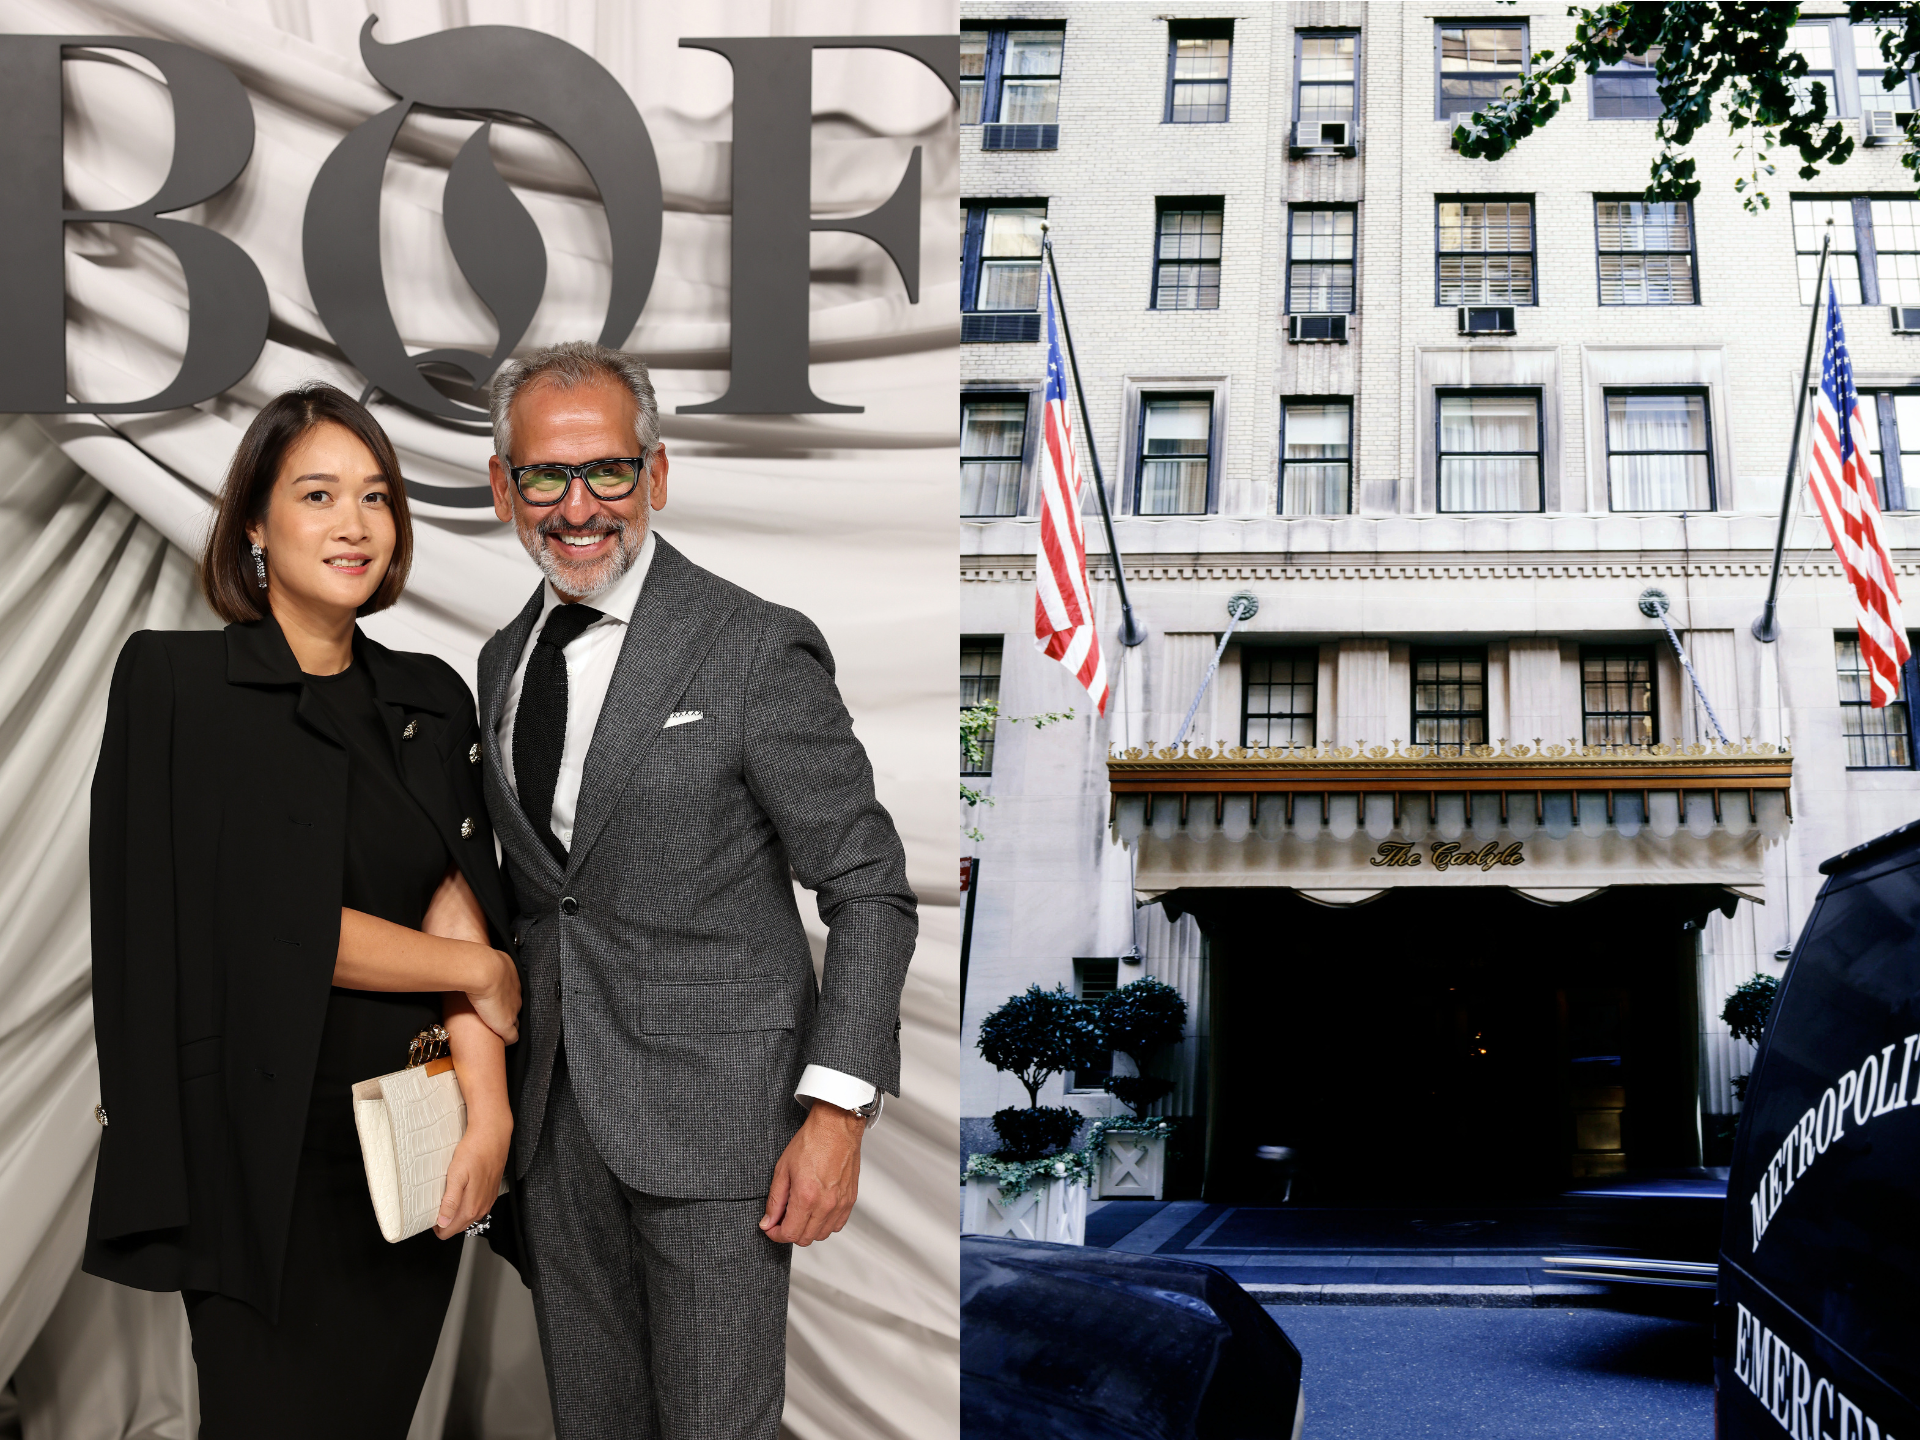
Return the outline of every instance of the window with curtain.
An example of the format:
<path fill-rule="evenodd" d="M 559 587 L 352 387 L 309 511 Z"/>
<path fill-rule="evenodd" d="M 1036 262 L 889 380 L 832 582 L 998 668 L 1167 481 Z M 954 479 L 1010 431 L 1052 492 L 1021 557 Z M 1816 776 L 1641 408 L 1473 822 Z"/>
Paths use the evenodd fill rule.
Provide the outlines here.
<path fill-rule="evenodd" d="M 1652 651 L 1641 647 L 1619 648 L 1583 647 L 1581 654 L 1584 743 L 1590 746 L 1649 746 L 1656 739 L 1656 710 L 1654 696 L 1654 664 Z"/>
<path fill-rule="evenodd" d="M 1058 30 L 1009 30 L 1006 36 L 1004 69 L 1001 84 L 997 124 L 1056 124 L 1065 32 Z"/>
<path fill-rule="evenodd" d="M 1535 305 L 1532 206 L 1529 200 L 1468 201 L 1444 200 L 1437 202 L 1437 303 L 1441 305 Z"/>
<path fill-rule="evenodd" d="M 1318 650 L 1306 648 L 1250 648 L 1243 650 L 1243 705 L 1242 744 L 1248 746 L 1313 746 L 1316 742 L 1315 724 Z"/>
<path fill-rule="evenodd" d="M 1876 200 L 1869 203 L 1872 240 L 1876 254 L 1879 303 L 1903 306 L 1920 305 L 1920 203 L 1913 200 Z"/>
<path fill-rule="evenodd" d="M 999 700 L 1004 639 L 999 636 L 974 636 L 961 638 L 960 659 L 960 708 L 964 710 Z M 982 760 L 970 761 L 963 744 L 961 754 L 961 774 L 966 775 L 991 775 L 995 739 L 994 730 L 990 728 L 980 736 Z"/>
<path fill-rule="evenodd" d="M 1912 769 L 1913 751 L 1905 670 L 1900 677 L 1899 699 L 1879 709 L 1871 705 L 1872 683 L 1860 650 L 1857 632 L 1843 632 L 1835 636 L 1836 662 L 1843 732 L 1849 769 Z"/>
<path fill-rule="evenodd" d="M 1299 34 L 1293 117 L 1305 137 L 1317 138 L 1320 123 L 1354 122 L 1358 33 Z"/>
<path fill-rule="evenodd" d="M 1791 203 L 1796 255 L 1802 304 L 1812 304 L 1821 250 L 1829 219 L 1832 223 L 1832 247 L 1826 272 L 1834 284 L 1841 305 L 1863 304 L 1854 203 L 1850 198 L 1830 199 L 1795 199 Z"/>
<path fill-rule="evenodd" d="M 1232 30 L 1229 22 L 1175 22 L 1169 25 L 1169 74 L 1166 122 L 1177 124 L 1224 123 L 1229 117 Z"/>
<path fill-rule="evenodd" d="M 1350 208 L 1295 207 L 1291 208 L 1286 308 L 1288 314 L 1352 313 L 1354 309 L 1354 267 L 1356 212 Z"/>
<path fill-rule="evenodd" d="M 1033 311 L 1038 309 L 1041 265 L 1041 223 L 1047 215 L 1045 204 L 1003 207 L 981 206 L 983 213 L 977 277 L 971 309 L 978 311 Z"/>
<path fill-rule="evenodd" d="M 1522 22 L 1477 24 L 1443 23 L 1437 27 L 1438 72 L 1437 119 L 1472 113 L 1514 88 L 1527 71 L 1527 26 Z"/>
<path fill-rule="evenodd" d="M 1650 392 L 1609 391 L 1605 394 L 1610 508 L 1616 511 L 1711 511 L 1714 507 L 1706 394 L 1698 391 Z"/>
<path fill-rule="evenodd" d="M 960 37 L 960 125 L 976 125 L 982 122 L 983 94 L 990 37 L 986 30 L 962 30 Z"/>
<path fill-rule="evenodd" d="M 1438 507 L 1443 513 L 1527 512 L 1542 510 L 1540 404 L 1537 392 L 1443 392 L 1438 395 Z"/>
<path fill-rule="evenodd" d="M 1591 117 L 1597 120 L 1626 119 L 1657 119 L 1664 111 L 1658 96 L 1655 69 L 1657 50 L 1643 55 L 1627 55 L 1622 61 L 1595 72 L 1591 79 Z"/>
<path fill-rule="evenodd" d="M 1867 423 L 1869 447 L 1866 459 L 1876 479 L 1879 505 L 1885 511 L 1903 511 L 1911 507 L 1906 492 L 1909 483 L 1920 485 L 1920 393 L 1883 391 L 1861 396 L 1863 418 Z"/>
<path fill-rule="evenodd" d="M 1351 473 L 1351 402 L 1347 400 L 1287 400 L 1283 407 L 1282 462 L 1280 513 L 1286 515 L 1348 514 L 1350 507 Z"/>
<path fill-rule="evenodd" d="M 1144 515 L 1205 514 L 1208 505 L 1212 396 L 1142 396 L 1136 513 Z"/>
<path fill-rule="evenodd" d="M 1600 304 L 1605 305 L 1689 305 L 1697 303 L 1690 204 L 1686 202 L 1649 202 L 1639 199 L 1595 199 Z"/>
<path fill-rule="evenodd" d="M 1160 203 L 1157 220 L 1154 308 L 1172 310 L 1217 309 L 1219 305 L 1224 203 L 1217 200 L 1169 200 Z"/>
<path fill-rule="evenodd" d="M 1469 747 L 1487 744 L 1486 713 L 1485 651 L 1477 647 L 1428 647 L 1413 651 L 1413 743 L 1431 747 L 1443 754 L 1464 754 Z"/>
<path fill-rule="evenodd" d="M 961 514 L 965 516 L 1013 516 L 1019 513 L 1028 407 L 1025 395 L 962 398 L 961 467 Z"/>

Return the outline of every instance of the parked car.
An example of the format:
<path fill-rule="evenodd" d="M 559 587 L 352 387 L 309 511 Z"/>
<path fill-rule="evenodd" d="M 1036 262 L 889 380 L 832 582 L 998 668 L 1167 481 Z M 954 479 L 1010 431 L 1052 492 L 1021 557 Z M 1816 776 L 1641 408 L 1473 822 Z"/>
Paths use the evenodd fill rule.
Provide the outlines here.
<path fill-rule="evenodd" d="M 961 1239 L 962 1435 L 975 1440 L 1299 1440 L 1304 1417 L 1300 1355 L 1276 1322 L 1234 1281 L 1213 1266 L 1156 1256 L 970 1235 Z"/>
<path fill-rule="evenodd" d="M 1920 1198 L 1920 826 L 1919 821 L 1820 865 L 1827 877 L 1790 961 L 1757 1056 L 1735 1145 L 1720 1253 L 1715 1349 L 1717 1432 L 1722 1439 L 1920 1436 Z"/>

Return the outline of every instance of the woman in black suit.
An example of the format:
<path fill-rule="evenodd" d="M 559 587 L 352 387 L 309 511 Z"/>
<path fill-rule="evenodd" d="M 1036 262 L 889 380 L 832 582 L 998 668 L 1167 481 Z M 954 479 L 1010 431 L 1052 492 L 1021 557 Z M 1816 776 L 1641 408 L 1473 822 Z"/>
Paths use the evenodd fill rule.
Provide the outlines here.
<path fill-rule="evenodd" d="M 340 391 L 318 384 L 275 398 L 250 425 L 228 473 L 202 563 L 201 588 L 228 625 L 223 632 L 139 632 L 127 642 L 114 673 L 92 801 L 93 993 L 104 1127 L 83 1268 L 145 1290 L 182 1290 L 194 1341 L 204 1437 L 404 1437 L 435 1350 L 461 1250 L 443 1243 L 490 1213 L 506 1160 L 510 1130 L 503 1047 L 516 1037 L 519 973 L 502 946 L 508 916 L 477 776 L 478 724 L 466 684 L 440 659 L 391 651 L 362 635 L 354 620 L 395 603 L 413 550 L 404 489 L 392 445 L 368 412 Z M 413 1036 L 444 1022 L 469 1114 L 434 1231 L 389 1246 L 377 1229 L 354 1125 L 349 1086 L 405 1065 Z"/>

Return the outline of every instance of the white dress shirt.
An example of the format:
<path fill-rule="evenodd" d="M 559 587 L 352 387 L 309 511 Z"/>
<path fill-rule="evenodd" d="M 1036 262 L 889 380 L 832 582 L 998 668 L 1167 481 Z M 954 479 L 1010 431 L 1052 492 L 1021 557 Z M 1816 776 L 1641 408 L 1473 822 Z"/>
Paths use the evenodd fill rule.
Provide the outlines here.
<path fill-rule="evenodd" d="M 564 649 L 568 685 L 566 726 L 551 813 L 551 829 L 562 845 L 570 849 L 586 755 L 639 597 L 655 552 L 655 536 L 650 527 L 641 551 L 631 568 L 617 581 L 583 601 L 603 613 Z M 563 602 L 549 581 L 543 588 L 543 607 L 507 685 L 498 728 L 499 749 L 508 784 L 518 795 L 513 758 L 513 732 L 528 660 L 549 615 Z M 804 1068 L 795 1100 L 819 1099 L 852 1110 L 873 1101 L 876 1087 L 843 1072 L 812 1064 Z"/>

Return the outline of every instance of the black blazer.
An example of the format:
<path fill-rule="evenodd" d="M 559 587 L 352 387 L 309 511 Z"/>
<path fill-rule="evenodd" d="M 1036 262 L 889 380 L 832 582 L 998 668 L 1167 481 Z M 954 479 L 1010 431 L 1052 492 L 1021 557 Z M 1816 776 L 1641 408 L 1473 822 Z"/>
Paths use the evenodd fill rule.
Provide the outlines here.
<path fill-rule="evenodd" d="M 278 626 L 271 618 L 211 632 L 141 632 L 130 637 L 116 665 L 92 796 L 91 881 L 94 1016 L 105 1119 L 83 1264 L 87 1272 L 144 1290 L 211 1289 L 275 1315 L 297 1168 L 338 943 L 348 776 L 347 752 L 318 724 L 300 670 Z M 355 632 L 355 662 L 366 666 L 400 754 L 403 781 L 442 834 L 487 915 L 495 944 L 505 949 L 508 913 L 481 789 L 476 709 L 464 681 L 438 658 L 392 651 Z"/>

